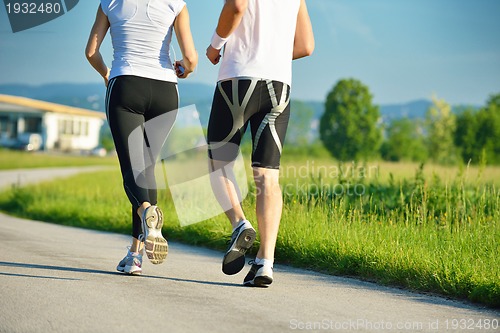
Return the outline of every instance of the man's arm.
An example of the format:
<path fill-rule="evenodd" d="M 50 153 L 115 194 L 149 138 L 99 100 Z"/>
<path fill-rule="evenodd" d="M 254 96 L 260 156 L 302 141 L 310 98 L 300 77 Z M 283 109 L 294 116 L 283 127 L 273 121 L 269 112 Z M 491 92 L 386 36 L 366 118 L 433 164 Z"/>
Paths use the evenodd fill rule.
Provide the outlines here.
<path fill-rule="evenodd" d="M 246 10 L 248 5 L 248 0 L 227 0 L 223 8 L 219 18 L 218 25 L 214 34 L 211 45 L 207 48 L 207 52 L 206 54 L 209 60 L 215 65 L 220 61 L 220 51 L 227 40 L 227 39 L 239 25 Z"/>
<path fill-rule="evenodd" d="M 294 42 L 293 60 L 309 56 L 313 53 L 315 47 L 315 43 L 313 31 L 311 21 L 308 12 L 305 0 L 301 0 L 299 11 L 297 18 L 297 23 Z"/>

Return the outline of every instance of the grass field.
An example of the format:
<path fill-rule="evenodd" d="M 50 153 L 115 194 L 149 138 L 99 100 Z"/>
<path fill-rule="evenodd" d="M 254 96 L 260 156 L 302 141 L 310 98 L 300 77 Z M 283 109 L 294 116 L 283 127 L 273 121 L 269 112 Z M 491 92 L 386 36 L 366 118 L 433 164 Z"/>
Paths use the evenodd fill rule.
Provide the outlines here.
<path fill-rule="evenodd" d="M 494 307 L 500 307 L 500 194 L 498 185 L 500 168 L 420 166 L 416 164 L 373 163 L 365 165 L 344 164 L 340 165 L 326 158 L 309 159 L 299 158 L 284 159 L 282 182 L 285 204 L 276 255 L 276 261 L 332 274 L 358 277 L 380 283 L 470 300 Z M 129 204 L 123 191 L 119 171 L 117 169 L 82 175 L 29 187 L 9 190 L 0 195 L 0 209 L 21 216 L 75 226 L 125 233 L 129 233 L 131 229 Z M 184 228 L 180 227 L 170 193 L 164 189 L 159 196 L 166 218 L 165 230 L 169 238 L 197 245 L 220 249 L 224 249 L 232 231 L 223 215 Z M 255 197 L 250 186 L 250 193 L 243 203 L 249 219 L 254 220 Z"/>
<path fill-rule="evenodd" d="M 0 148 L 0 170 L 16 169 L 23 168 L 57 167 L 74 166 L 106 165 L 117 165 L 116 157 L 110 157 L 82 156 L 74 156 L 59 154 L 60 155 L 53 154 L 49 154 L 42 152 L 38 153 L 30 153 L 19 151 L 14 151 Z"/>

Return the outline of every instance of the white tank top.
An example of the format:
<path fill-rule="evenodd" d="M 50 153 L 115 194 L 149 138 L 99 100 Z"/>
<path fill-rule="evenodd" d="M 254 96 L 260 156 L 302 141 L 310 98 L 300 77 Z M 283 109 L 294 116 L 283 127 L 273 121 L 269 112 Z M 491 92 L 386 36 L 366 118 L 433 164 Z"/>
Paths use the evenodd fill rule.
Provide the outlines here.
<path fill-rule="evenodd" d="M 122 75 L 131 75 L 165 81 L 177 82 L 177 78 L 169 55 L 170 45 L 172 37 L 172 26 L 175 19 L 185 6 L 185 2 L 181 0 L 100 0 L 102 9 L 110 23 L 110 30 L 114 53 L 114 58 L 109 79 Z"/>
<path fill-rule="evenodd" d="M 293 49 L 297 18 L 301 0 L 249 0 L 247 10 L 244 15 L 241 23 L 229 38 L 225 46 L 224 53 L 218 79 L 222 80 L 239 77 L 250 77 L 274 80 L 291 85 L 292 77 L 292 69 Z"/>

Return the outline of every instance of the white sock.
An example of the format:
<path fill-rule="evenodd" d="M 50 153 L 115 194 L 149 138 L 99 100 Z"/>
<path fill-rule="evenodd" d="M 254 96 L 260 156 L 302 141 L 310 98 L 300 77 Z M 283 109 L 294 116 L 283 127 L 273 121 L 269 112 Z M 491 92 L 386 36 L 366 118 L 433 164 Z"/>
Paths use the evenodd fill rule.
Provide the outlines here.
<path fill-rule="evenodd" d="M 248 221 L 246 220 L 242 220 L 242 222 L 241 220 L 235 228 L 233 228 L 233 231 L 240 227 L 242 225 L 246 223 Z"/>
<path fill-rule="evenodd" d="M 254 261 L 256 263 L 254 264 L 262 265 L 266 266 L 273 267 L 274 260 L 267 259 L 263 259 L 259 258 L 256 257 Z"/>

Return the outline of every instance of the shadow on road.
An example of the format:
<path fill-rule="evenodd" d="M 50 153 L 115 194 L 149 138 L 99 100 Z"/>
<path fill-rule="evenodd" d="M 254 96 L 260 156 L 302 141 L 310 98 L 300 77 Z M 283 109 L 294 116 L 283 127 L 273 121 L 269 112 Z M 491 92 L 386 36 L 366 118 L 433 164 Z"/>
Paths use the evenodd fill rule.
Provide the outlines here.
<path fill-rule="evenodd" d="M 146 278 L 161 279 L 179 282 L 197 283 L 199 284 L 210 285 L 214 285 L 232 287 L 236 287 L 240 288 L 241 287 L 245 287 L 241 284 L 231 283 L 218 282 L 208 281 L 195 280 L 178 278 L 167 277 L 153 276 L 143 275 L 140 277 Z"/>
<path fill-rule="evenodd" d="M 57 277 L 47 276 L 38 276 L 34 275 L 18 274 L 10 273 L 0 272 L 0 275 L 18 277 L 36 278 L 43 279 L 62 280 L 64 280 L 77 281 L 82 279 L 66 278 Z"/>
<path fill-rule="evenodd" d="M 50 270 L 63 271 L 67 271 L 83 273 L 97 274 L 116 275 L 122 275 L 117 272 L 112 272 L 99 270 L 79 268 L 69 267 L 58 266 L 44 265 L 24 263 L 4 262 L 0 262 L 0 266 L 13 267 L 25 268 L 38 269 Z"/>
<path fill-rule="evenodd" d="M 99 270 L 70 267 L 46 265 L 24 263 L 6 262 L 0 261 L 0 266 L 11 267 L 46 270 L 74 272 L 92 274 L 98 274 L 130 277 L 122 273 Z M 244 287 L 240 284 L 219 282 L 206 281 L 187 279 L 146 275 L 136 276 L 142 278 L 143 278 L 168 280 L 178 282 L 194 283 L 208 285 L 214 285 L 230 287 Z M 70 280 L 81 280 L 79 279 L 45 276 L 40 276 L 8 273 L 0 272 L 0 275 L 14 276 L 25 277 Z"/>

